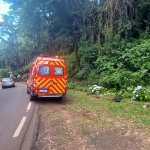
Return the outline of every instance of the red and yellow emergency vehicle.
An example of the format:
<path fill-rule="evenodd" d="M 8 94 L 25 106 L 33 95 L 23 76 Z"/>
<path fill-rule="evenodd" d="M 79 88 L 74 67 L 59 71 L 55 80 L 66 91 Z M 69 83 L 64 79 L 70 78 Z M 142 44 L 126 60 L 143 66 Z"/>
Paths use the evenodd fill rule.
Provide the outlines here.
<path fill-rule="evenodd" d="M 36 97 L 58 97 L 61 99 L 66 94 L 67 90 L 67 74 L 66 67 L 64 59 L 61 58 L 57 56 L 41 56 L 37 57 L 31 66 L 30 69 L 27 82 L 27 94 L 30 94 L 30 98 L 31 102 Z"/>

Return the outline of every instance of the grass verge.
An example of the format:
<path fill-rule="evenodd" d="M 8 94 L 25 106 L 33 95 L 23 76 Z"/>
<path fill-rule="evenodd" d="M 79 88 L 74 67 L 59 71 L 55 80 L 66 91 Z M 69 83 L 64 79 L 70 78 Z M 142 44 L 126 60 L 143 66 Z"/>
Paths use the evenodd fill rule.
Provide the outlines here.
<path fill-rule="evenodd" d="M 143 109 L 143 105 L 145 105 L 145 102 L 140 102 L 134 101 L 130 99 L 124 99 L 120 102 L 115 102 L 112 100 L 113 98 L 107 95 L 106 96 L 102 96 L 96 97 L 98 96 L 91 95 L 86 92 L 77 91 L 71 90 L 69 90 L 67 94 L 69 97 L 73 99 L 73 100 L 72 104 L 68 106 L 69 108 L 70 109 L 75 112 L 80 114 L 81 113 L 87 115 L 90 119 L 90 117 L 99 119 L 99 116 L 104 116 L 105 118 L 108 117 L 110 121 L 112 119 L 110 118 L 122 119 L 129 122 L 133 122 L 140 126 L 142 126 L 150 128 L 150 107 L 144 108 Z"/>

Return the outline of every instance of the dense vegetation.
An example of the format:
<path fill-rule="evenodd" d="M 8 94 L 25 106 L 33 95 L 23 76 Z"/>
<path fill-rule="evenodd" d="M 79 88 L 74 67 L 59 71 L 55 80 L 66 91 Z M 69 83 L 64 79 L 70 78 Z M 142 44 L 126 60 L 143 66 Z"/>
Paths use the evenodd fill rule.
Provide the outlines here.
<path fill-rule="evenodd" d="M 61 55 L 67 60 L 68 74 L 71 78 L 76 78 L 79 80 L 85 81 L 89 84 L 98 84 L 110 88 L 117 88 L 117 89 L 140 85 L 147 86 L 150 84 L 150 10 L 150 0 L 42 0 L 44 1 L 36 0 L 3 0 L 6 2 L 11 3 L 11 10 L 7 15 L 3 15 L 4 22 L 0 22 L 0 32 L 1 36 L 0 47 L 0 64 L 1 72 L 4 73 L 4 69 L 15 71 L 26 72 L 32 59 L 37 56 L 42 54 L 45 55 Z"/>

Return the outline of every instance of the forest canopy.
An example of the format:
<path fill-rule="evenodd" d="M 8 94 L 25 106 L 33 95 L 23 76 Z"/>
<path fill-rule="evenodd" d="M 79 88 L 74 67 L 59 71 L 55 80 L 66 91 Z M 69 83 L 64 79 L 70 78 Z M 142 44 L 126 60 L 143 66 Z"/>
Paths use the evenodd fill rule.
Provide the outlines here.
<path fill-rule="evenodd" d="M 3 1 L 11 4 L 9 13 L 2 16 L 4 21 L 5 22 L 0 22 L 0 69 L 9 69 L 13 71 L 19 71 L 23 74 L 27 71 L 33 58 L 42 55 L 58 55 L 62 56 L 66 59 L 69 77 L 85 81 L 89 84 L 99 84 L 110 88 L 114 87 L 118 88 L 140 84 L 145 86 L 150 84 L 150 24 L 150 0 L 41 0 L 5 0 Z"/>

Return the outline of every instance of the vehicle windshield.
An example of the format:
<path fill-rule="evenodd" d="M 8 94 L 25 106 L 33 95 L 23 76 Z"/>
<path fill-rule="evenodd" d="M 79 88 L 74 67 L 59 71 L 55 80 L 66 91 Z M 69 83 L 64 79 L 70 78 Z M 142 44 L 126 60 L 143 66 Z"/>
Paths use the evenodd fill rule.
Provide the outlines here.
<path fill-rule="evenodd" d="M 1 81 L 5 82 L 12 81 L 12 79 L 10 78 L 5 78 Z"/>

